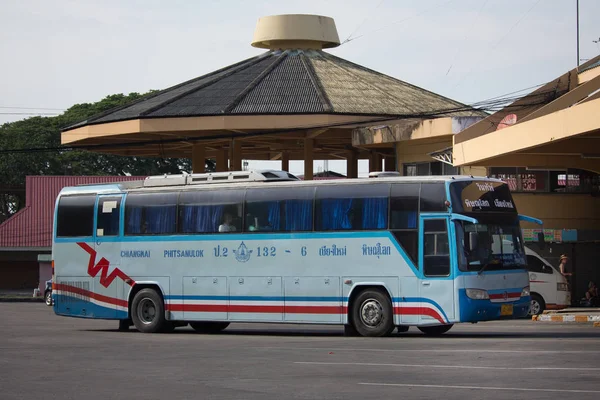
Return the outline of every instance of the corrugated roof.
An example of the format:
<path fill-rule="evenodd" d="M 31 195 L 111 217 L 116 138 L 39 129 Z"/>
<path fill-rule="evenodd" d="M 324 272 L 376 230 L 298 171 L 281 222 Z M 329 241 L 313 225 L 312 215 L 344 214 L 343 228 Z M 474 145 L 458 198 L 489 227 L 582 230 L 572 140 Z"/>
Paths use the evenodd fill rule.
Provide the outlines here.
<path fill-rule="evenodd" d="M 285 50 L 267 52 L 260 55 L 162 91 L 133 103 L 91 118 L 66 130 L 87 124 L 94 124 L 131 119 L 146 118 L 224 115 L 307 114 L 319 114 L 323 113 L 369 115 L 430 115 L 432 111 L 441 113 L 446 116 L 484 115 L 463 104 L 324 52 L 317 50 Z"/>
<path fill-rule="evenodd" d="M 126 181 L 143 179 L 145 177 L 121 176 L 26 176 L 26 206 L 10 218 L 0 225 L 0 248 L 13 247 L 51 247 L 54 208 L 56 197 L 62 188 L 82 184 L 105 183 Z"/>
<path fill-rule="evenodd" d="M 591 64 L 583 69 L 579 71 L 579 73 L 583 73 L 584 72 L 595 68 L 600 66 L 600 60 L 597 61 Z"/>

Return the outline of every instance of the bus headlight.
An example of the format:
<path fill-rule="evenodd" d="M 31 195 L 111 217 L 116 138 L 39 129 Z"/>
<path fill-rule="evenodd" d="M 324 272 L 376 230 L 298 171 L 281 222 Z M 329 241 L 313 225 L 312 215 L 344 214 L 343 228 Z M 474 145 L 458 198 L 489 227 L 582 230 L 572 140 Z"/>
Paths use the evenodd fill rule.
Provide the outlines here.
<path fill-rule="evenodd" d="M 468 288 L 470 289 L 466 289 L 466 294 L 469 298 L 477 300 L 484 300 L 489 299 L 489 296 L 486 290 L 478 289 L 472 289 Z"/>
<path fill-rule="evenodd" d="M 521 293 L 521 297 L 526 297 L 530 296 L 530 286 L 525 286 L 527 287 L 524 287 Z"/>
<path fill-rule="evenodd" d="M 557 283 L 557 290 L 560 291 L 568 291 L 568 287 L 567 283 Z"/>

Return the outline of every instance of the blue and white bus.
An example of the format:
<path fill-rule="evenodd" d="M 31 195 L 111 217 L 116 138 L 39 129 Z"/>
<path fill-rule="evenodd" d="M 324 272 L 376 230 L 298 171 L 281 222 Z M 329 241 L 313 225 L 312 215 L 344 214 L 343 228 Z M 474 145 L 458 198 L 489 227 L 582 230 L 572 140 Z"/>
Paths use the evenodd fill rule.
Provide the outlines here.
<path fill-rule="evenodd" d="M 53 292 L 55 313 L 62 316 L 119 320 L 120 330 L 133 326 L 142 333 L 162 332 L 188 325 L 200 332 L 220 332 L 232 322 L 343 324 L 347 335 L 382 336 L 414 326 L 426 334 L 443 334 L 456 323 L 527 317 L 530 305 L 529 281 L 519 220 L 534 220 L 518 214 L 508 186 L 500 180 L 461 176 L 421 177 L 387 177 L 304 182 L 284 171 L 244 171 L 238 172 L 153 176 L 140 181 L 63 188 L 56 201 L 53 241 Z M 511 241 L 510 252 L 502 251 L 502 244 Z"/>

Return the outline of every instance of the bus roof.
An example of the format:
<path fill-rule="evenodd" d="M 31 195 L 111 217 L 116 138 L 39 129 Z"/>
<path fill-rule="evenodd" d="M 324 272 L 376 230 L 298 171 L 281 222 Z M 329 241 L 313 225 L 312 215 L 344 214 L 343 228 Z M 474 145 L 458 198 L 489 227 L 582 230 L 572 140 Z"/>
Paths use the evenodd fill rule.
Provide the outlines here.
<path fill-rule="evenodd" d="M 216 188 L 263 187 L 282 187 L 344 185 L 390 183 L 400 183 L 466 181 L 476 180 L 480 181 L 503 182 L 498 179 L 480 176 L 460 175 L 426 176 L 395 176 L 391 177 L 385 176 L 373 178 L 355 178 L 324 180 L 300 180 L 296 177 L 284 171 L 262 170 L 242 171 L 251 178 L 222 179 L 209 182 L 205 180 L 198 180 L 199 177 L 205 177 L 209 175 L 213 177 L 234 176 L 240 176 L 238 172 L 229 172 L 202 174 L 165 175 L 148 177 L 144 180 L 97 184 L 81 185 L 63 188 L 58 196 L 77 194 L 91 193 L 104 194 L 130 192 L 162 191 L 171 190 L 175 188 L 179 189 L 208 190 Z M 252 174 L 263 174 L 266 173 L 275 173 L 277 177 L 270 179 L 257 179 L 255 175 L 252 179 Z M 281 174 L 287 174 L 286 178 Z"/>

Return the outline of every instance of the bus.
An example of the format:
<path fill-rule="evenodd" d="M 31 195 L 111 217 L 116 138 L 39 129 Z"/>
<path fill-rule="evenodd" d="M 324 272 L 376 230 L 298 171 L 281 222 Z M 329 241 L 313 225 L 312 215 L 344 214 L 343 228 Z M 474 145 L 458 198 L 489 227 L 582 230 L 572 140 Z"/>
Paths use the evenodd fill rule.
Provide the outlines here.
<path fill-rule="evenodd" d="M 133 327 L 143 333 L 166 332 L 188 324 L 197 332 L 216 333 L 237 322 L 344 325 L 345 335 L 382 336 L 406 331 L 412 326 L 429 335 L 444 334 L 455 324 L 527 317 L 530 306 L 530 288 L 520 221 L 540 221 L 518 214 L 508 186 L 500 180 L 483 177 L 462 176 L 412 177 L 389 176 L 336 180 L 304 181 L 285 171 L 264 170 L 153 176 L 137 181 L 67 187 L 57 195 L 53 228 L 53 311 L 60 316 L 117 320 L 122 331 Z M 512 245 L 509 253 L 501 244 L 507 239 Z"/>

